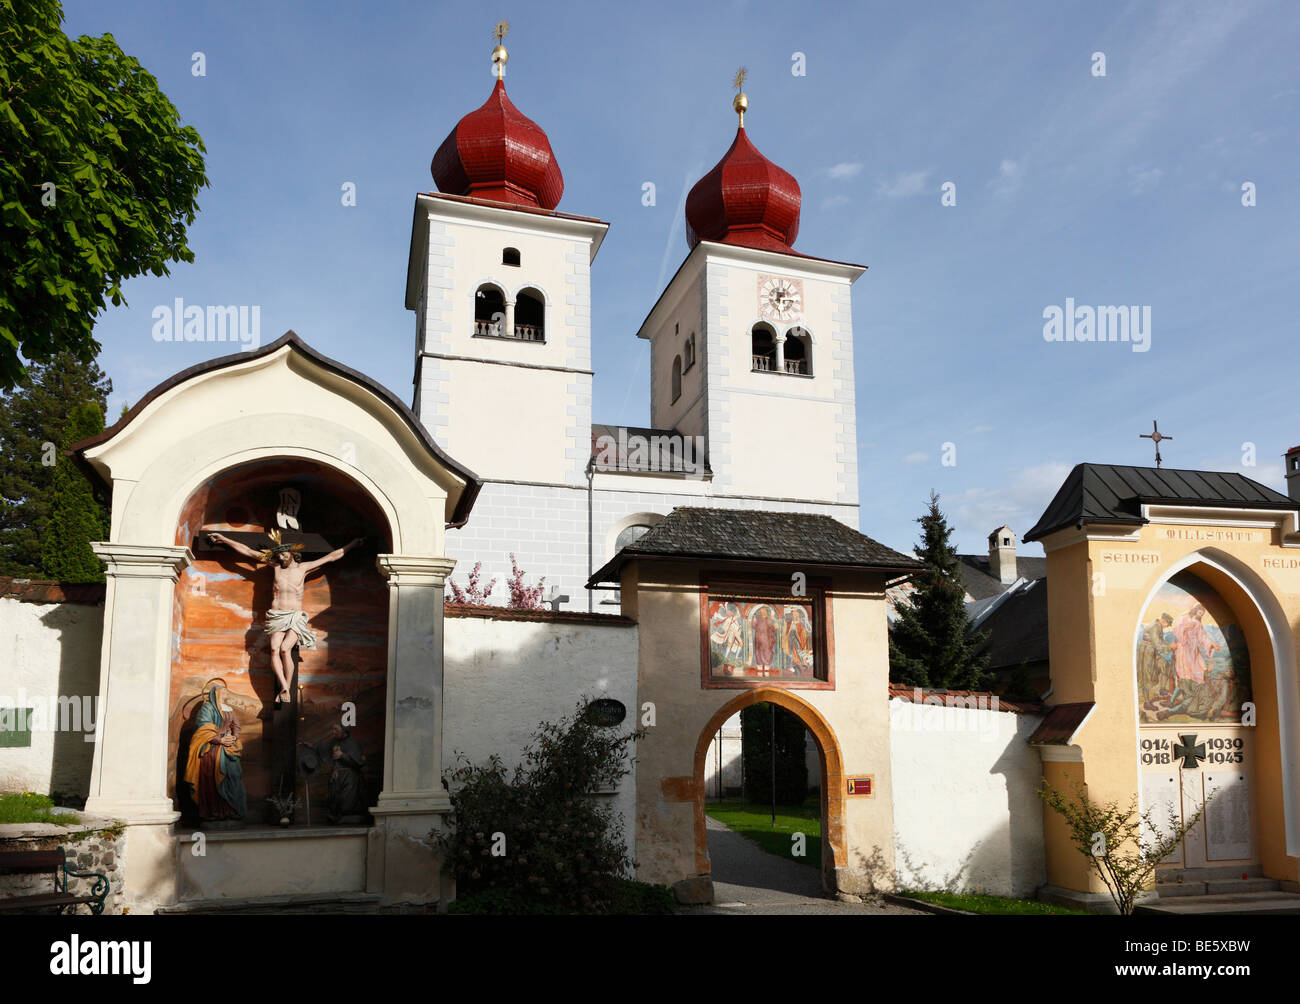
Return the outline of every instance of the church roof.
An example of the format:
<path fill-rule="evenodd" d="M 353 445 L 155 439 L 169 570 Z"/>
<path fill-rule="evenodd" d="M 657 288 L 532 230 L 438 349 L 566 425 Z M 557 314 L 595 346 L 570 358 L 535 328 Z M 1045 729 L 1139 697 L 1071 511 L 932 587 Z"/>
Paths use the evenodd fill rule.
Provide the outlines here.
<path fill-rule="evenodd" d="M 503 80 L 498 79 L 489 98 L 482 106 L 464 116 L 448 135 L 436 152 L 431 163 L 431 172 L 440 192 L 490 201 L 551 210 L 558 204 L 564 189 L 563 177 L 546 133 L 534 122 L 518 110 L 507 96 Z"/>
<path fill-rule="evenodd" d="M 1039 578 L 1022 584 L 1007 594 L 977 627 L 982 632 L 988 632 L 988 640 L 984 650 L 989 656 L 989 670 L 1014 669 L 1022 665 L 1049 662 L 1048 614 L 1047 599 L 1048 581 L 1044 578 Z"/>
<path fill-rule="evenodd" d="M 693 249 L 702 239 L 780 252 L 790 252 L 798 233 L 802 192 L 793 176 L 767 159 L 750 141 L 742 123 L 731 146 L 718 164 L 690 189 L 685 208 L 688 244 Z"/>
<path fill-rule="evenodd" d="M 626 562 L 639 558 L 696 558 L 763 563 L 772 563 L 916 572 L 925 569 L 923 562 L 895 551 L 826 515 L 682 506 L 674 508 L 668 516 L 622 550 L 588 580 L 588 588 L 603 582 L 617 582 L 619 574 Z"/>
<path fill-rule="evenodd" d="M 1072 470 L 1038 522 L 1022 539 L 1027 542 L 1041 539 L 1057 530 L 1097 523 L 1140 526 L 1148 522 L 1141 514 L 1143 504 L 1154 504 L 1279 510 L 1300 510 L 1300 503 L 1239 473 L 1181 470 L 1081 463 Z"/>

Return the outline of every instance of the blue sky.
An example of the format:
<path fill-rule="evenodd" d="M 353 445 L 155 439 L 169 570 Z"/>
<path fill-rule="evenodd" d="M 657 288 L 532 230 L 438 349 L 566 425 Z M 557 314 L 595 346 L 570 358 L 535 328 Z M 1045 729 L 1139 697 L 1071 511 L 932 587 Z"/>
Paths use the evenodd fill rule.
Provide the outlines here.
<path fill-rule="evenodd" d="M 853 290 L 863 532 L 906 550 L 931 487 L 941 493 L 962 550 L 983 551 L 985 534 L 1003 521 L 1024 533 L 1077 461 L 1149 465 L 1151 419 L 1175 439 L 1163 447 L 1166 466 L 1239 471 L 1282 489 L 1281 452 L 1300 441 L 1295 365 L 1300 143 L 1300 6 L 1286 2 L 707 4 L 530 4 L 64 0 L 69 34 L 109 32 L 150 71 L 207 145 L 210 180 L 190 239 L 197 261 L 126 285 L 129 304 L 100 318 L 101 364 L 115 382 L 112 415 L 172 373 L 225 349 L 211 344 L 157 344 L 150 335 L 155 304 L 260 304 L 263 342 L 291 327 L 320 350 L 411 397 L 415 317 L 402 306 L 413 195 L 433 188 L 427 165 L 441 140 L 490 90 L 491 25 L 510 19 L 508 90 L 520 110 L 546 128 L 567 182 L 560 209 L 613 223 L 592 271 L 596 422 L 648 424 L 648 347 L 634 332 L 687 251 L 680 209 L 686 190 L 722 156 L 735 134 L 729 83 L 737 65 L 749 67 L 749 138 L 801 182 L 804 203 L 797 251 L 870 266 Z M 1150 351 L 1122 343 L 1046 342 L 1043 310 L 1074 303 L 1151 307 Z M 341 205 L 340 186 L 356 183 L 357 206 Z M 656 183 L 657 205 L 641 205 L 643 182 Z M 956 206 L 940 205 L 944 182 L 956 185 Z M 206 76 L 191 75 L 193 52 L 205 53 Z M 1254 183 L 1257 205 L 1242 206 L 1243 183 Z M 1106 76 L 1093 75 L 1093 52 L 1105 53 Z M 806 76 L 792 75 L 793 53 L 805 54 Z M 955 466 L 942 464 L 944 443 L 955 444 Z M 1254 444 L 1256 466 L 1243 466 L 1244 444 Z"/>

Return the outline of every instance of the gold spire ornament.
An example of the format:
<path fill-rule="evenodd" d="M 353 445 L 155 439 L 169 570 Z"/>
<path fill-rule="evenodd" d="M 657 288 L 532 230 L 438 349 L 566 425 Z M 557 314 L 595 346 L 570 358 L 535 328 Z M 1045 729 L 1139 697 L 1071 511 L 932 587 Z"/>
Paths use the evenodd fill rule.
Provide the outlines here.
<path fill-rule="evenodd" d="M 733 103 L 733 110 L 739 115 L 739 127 L 744 129 L 744 116 L 748 106 L 748 99 L 743 90 L 744 83 L 747 78 L 747 69 L 742 66 L 737 71 L 733 79 L 733 87 L 738 91 Z"/>
<path fill-rule="evenodd" d="M 509 30 L 509 22 L 501 19 L 494 28 L 493 34 L 497 43 L 492 52 L 492 58 L 494 73 L 498 80 L 504 79 L 505 67 L 508 60 L 508 51 L 502 43 Z"/>

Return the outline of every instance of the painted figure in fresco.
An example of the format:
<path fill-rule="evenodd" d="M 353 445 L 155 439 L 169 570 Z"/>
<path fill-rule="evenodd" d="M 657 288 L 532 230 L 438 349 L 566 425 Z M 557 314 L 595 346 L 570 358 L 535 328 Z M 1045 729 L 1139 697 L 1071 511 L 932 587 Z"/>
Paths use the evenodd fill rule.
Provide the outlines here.
<path fill-rule="evenodd" d="M 1189 612 L 1180 617 L 1173 627 L 1177 677 L 1179 681 L 1192 680 L 1198 683 L 1203 683 L 1214 653 L 1221 647 L 1210 638 L 1201 622 L 1206 610 L 1203 604 L 1197 602 Z"/>
<path fill-rule="evenodd" d="M 809 640 L 807 620 L 801 608 L 791 607 L 785 610 L 784 621 L 785 646 L 790 658 L 790 667 L 792 671 L 806 673 L 812 669 L 813 655 Z"/>
<path fill-rule="evenodd" d="M 727 603 L 714 614 L 714 626 L 709 637 L 714 645 L 721 649 L 721 656 L 724 663 L 731 664 L 738 662 L 743 651 L 743 636 L 742 617 L 734 604 Z"/>
<path fill-rule="evenodd" d="M 1138 647 L 1137 658 L 1137 672 L 1139 688 L 1139 700 L 1146 711 L 1157 711 L 1157 700 L 1170 698 L 1174 688 L 1173 648 L 1165 635 L 1174 621 L 1170 614 L 1162 613 L 1160 617 L 1144 628 Z"/>
<path fill-rule="evenodd" d="M 242 774 L 242 742 L 239 737 L 241 729 L 229 705 L 221 703 L 220 696 L 224 689 L 224 682 L 215 682 L 198 709 L 196 730 L 190 741 L 186 762 L 185 781 L 191 785 L 201 820 L 206 823 L 242 820 L 246 813 L 246 795 Z"/>
<path fill-rule="evenodd" d="M 332 823 L 364 822 L 367 810 L 362 769 L 366 761 L 360 745 L 342 725 L 335 723 L 331 728 L 330 735 L 318 742 L 314 748 L 321 762 L 331 764 L 327 804 L 327 819 Z"/>
<path fill-rule="evenodd" d="M 306 577 L 326 564 L 339 560 L 364 541 L 358 538 L 314 561 L 303 562 L 297 553 L 303 545 L 282 543 L 280 532 L 272 529 L 268 534 L 273 546 L 257 551 L 216 531 L 206 534 L 212 543 L 224 545 L 242 556 L 258 563 L 272 566 L 274 571 L 272 608 L 267 611 L 264 626 L 270 640 L 273 667 L 279 686 L 276 703 L 287 703 L 291 698 L 292 649 L 297 645 L 309 650 L 316 647 L 317 640 L 302 606 Z"/>
<path fill-rule="evenodd" d="M 777 638 L 775 625 L 768 607 L 763 605 L 760 609 L 753 628 L 753 651 L 755 666 L 759 669 L 766 669 L 774 665 Z"/>

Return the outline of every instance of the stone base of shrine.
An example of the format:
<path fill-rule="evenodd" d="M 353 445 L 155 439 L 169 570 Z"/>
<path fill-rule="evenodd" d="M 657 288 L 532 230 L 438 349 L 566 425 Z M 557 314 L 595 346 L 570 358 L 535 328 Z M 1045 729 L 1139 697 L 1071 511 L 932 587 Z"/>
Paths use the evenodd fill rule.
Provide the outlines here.
<path fill-rule="evenodd" d="M 1101 914 L 1116 914 L 1118 911 L 1111 896 L 1106 893 L 1084 892 L 1059 886 L 1045 885 L 1038 890 L 1038 899 L 1052 904 L 1086 910 Z M 1160 896 L 1153 890 L 1148 890 L 1138 894 L 1136 901 L 1138 905 L 1157 902 Z"/>

